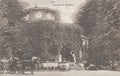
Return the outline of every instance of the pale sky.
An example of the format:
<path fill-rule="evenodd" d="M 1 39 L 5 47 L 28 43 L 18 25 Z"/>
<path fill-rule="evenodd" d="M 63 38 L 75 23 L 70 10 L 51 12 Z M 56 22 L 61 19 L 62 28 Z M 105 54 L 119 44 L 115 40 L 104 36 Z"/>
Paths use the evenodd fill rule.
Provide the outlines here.
<path fill-rule="evenodd" d="M 73 16 L 77 10 L 78 9 L 78 5 L 79 7 L 80 5 L 85 3 L 87 1 L 85 0 L 21 0 L 27 2 L 28 4 L 29 5 L 25 8 L 30 8 L 35 7 L 36 4 L 38 8 L 39 7 L 45 7 L 55 9 L 59 11 L 60 13 L 61 18 L 61 22 L 66 23 L 72 23 L 73 21 Z"/>

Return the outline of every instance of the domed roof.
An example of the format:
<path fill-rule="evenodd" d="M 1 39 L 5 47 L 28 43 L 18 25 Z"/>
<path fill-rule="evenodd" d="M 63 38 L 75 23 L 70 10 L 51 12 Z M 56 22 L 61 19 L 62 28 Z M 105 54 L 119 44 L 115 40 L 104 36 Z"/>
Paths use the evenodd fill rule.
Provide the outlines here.
<path fill-rule="evenodd" d="M 25 10 L 25 15 L 30 13 L 35 12 L 43 11 L 47 13 L 51 13 L 53 16 L 54 14 L 55 20 L 60 21 L 60 18 L 59 11 L 49 8 L 45 7 L 39 8 L 41 7 L 37 7 L 33 8 L 30 8 Z"/>

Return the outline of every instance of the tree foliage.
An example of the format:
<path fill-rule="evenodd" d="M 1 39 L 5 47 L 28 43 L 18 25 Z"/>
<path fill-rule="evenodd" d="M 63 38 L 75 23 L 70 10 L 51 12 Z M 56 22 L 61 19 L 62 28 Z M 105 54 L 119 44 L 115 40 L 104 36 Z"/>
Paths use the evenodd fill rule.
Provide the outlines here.
<path fill-rule="evenodd" d="M 90 59 L 91 61 L 94 60 L 97 62 L 98 59 L 103 59 L 100 62 L 106 63 L 102 61 L 111 60 L 118 60 L 120 55 L 120 44 L 119 46 L 120 38 L 120 20 L 119 22 L 120 18 L 119 16 L 120 12 L 120 1 L 118 0 L 89 0 L 83 8 L 82 8 L 83 10 L 78 12 L 77 17 L 76 20 L 77 20 L 76 23 L 80 24 L 85 29 L 86 33 L 90 38 L 90 44 L 89 48 L 90 46 L 89 52 L 90 50 Z M 80 15 L 82 16 L 78 16 L 78 15 Z M 106 60 L 103 60 L 104 59 Z"/>
<path fill-rule="evenodd" d="M 21 16 L 23 12 L 23 10 L 22 6 L 21 6 L 19 1 L 17 0 L 1 0 L 0 3 L 0 20 L 1 18 L 0 23 L 0 34 L 1 32 L 0 37 L 1 37 L 0 40 L 1 38 L 0 43 L 1 47 L 0 48 L 1 55 L 0 55 L 1 57 L 5 56 L 8 57 L 10 53 L 11 50 L 11 52 L 16 49 L 13 48 L 15 48 L 14 46 L 17 29 L 18 26 L 15 25 L 19 25 L 21 21 Z"/>
<path fill-rule="evenodd" d="M 22 14 L 24 14 L 24 10 L 21 4 L 18 0 L 1 0 L 0 5 L 0 57 L 8 57 L 11 55 L 17 56 L 22 59 L 26 56 L 26 57 L 30 58 L 30 56 L 34 55 L 40 57 L 41 59 L 54 60 L 58 54 L 58 52 L 59 50 L 64 57 L 64 58 L 68 59 L 65 52 L 68 51 L 73 51 L 77 54 L 81 47 L 80 37 L 83 32 L 83 30 L 79 25 L 73 24 L 64 24 L 53 21 L 45 20 L 47 21 L 33 22 L 28 22 L 22 21 Z"/>
<path fill-rule="evenodd" d="M 23 29 L 21 34 L 22 36 L 26 36 L 28 39 L 24 41 L 27 41 L 30 45 L 29 49 L 30 49 L 33 55 L 41 57 L 43 59 L 48 59 L 48 60 L 53 58 L 55 59 L 58 55 L 58 51 L 59 51 L 63 54 L 65 50 L 65 48 L 69 48 L 70 50 L 68 51 L 74 50 L 76 51 L 80 50 L 80 35 L 81 35 L 83 31 L 81 27 L 77 25 L 73 24 L 63 24 L 53 21 L 45 20 L 47 21 L 43 21 L 31 23 L 27 23 L 24 27 L 24 29 Z M 26 43 L 25 46 L 27 46 Z M 23 38 L 25 37 L 20 37 Z M 20 39 L 23 40 L 25 39 Z M 65 54 L 64 57 L 66 56 Z"/>

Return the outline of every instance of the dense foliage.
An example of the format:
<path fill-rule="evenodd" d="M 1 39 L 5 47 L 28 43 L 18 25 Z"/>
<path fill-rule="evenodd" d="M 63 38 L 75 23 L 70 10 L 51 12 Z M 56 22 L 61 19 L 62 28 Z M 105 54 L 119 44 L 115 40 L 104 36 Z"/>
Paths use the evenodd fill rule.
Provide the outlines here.
<path fill-rule="evenodd" d="M 76 23 L 77 23 L 82 26 L 85 30 L 86 31 L 86 35 L 88 35 L 90 39 L 89 53 L 90 59 L 91 62 L 101 64 L 105 64 L 107 60 L 108 62 L 109 60 L 114 61 L 119 60 L 120 52 L 120 21 L 120 1 L 118 0 L 88 0 L 88 1 L 80 10 L 77 15 L 76 19 Z M 82 12 L 81 10 L 82 8 Z"/>
<path fill-rule="evenodd" d="M 12 55 L 17 56 L 22 59 L 23 59 L 23 57 L 29 58 L 33 55 L 37 56 L 44 60 L 46 59 L 49 60 L 55 60 L 58 55 L 58 52 L 60 52 L 66 60 L 69 60 L 70 51 L 74 51 L 77 55 L 79 57 L 78 51 L 80 50 L 81 46 L 81 41 L 80 37 L 83 32 L 83 30 L 79 25 L 73 24 L 64 24 L 53 21 L 45 20 L 47 21 L 32 22 L 34 23 L 22 21 L 22 14 L 24 14 L 24 10 L 21 4 L 18 0 L 1 0 L 0 5 L 0 56 L 1 58 L 5 57 L 9 57 L 8 58 Z"/>
<path fill-rule="evenodd" d="M 61 52 L 64 57 L 64 58 L 68 59 L 68 57 L 65 52 L 68 51 L 76 51 L 76 52 L 80 50 L 81 47 L 80 42 L 80 35 L 81 35 L 83 31 L 81 27 L 79 25 L 71 24 L 63 24 L 53 21 L 45 20 L 47 21 L 41 21 L 33 23 L 28 23 L 24 26 L 24 30 L 23 28 L 21 35 L 22 33 L 22 36 L 24 36 L 28 37 L 28 43 L 30 44 L 31 48 L 30 46 L 27 50 L 30 52 L 31 51 L 33 55 L 37 56 L 44 60 L 45 59 L 49 60 L 53 59 L 51 60 L 57 59 L 56 57 L 58 56 L 58 52 Z M 25 39 L 20 39 L 23 40 Z M 26 46 L 28 45 L 23 45 Z M 67 49 L 68 48 L 70 49 Z"/>
<path fill-rule="evenodd" d="M 17 31 L 17 25 L 19 25 L 21 21 L 19 20 L 21 20 L 21 16 L 23 12 L 23 7 L 21 6 L 19 1 L 17 0 L 1 0 L 0 3 L 0 20 L 1 18 L 0 23 L 0 34 L 1 32 L 0 36 L 0 40 L 1 38 L 0 43 L 0 55 L 1 57 L 6 56 L 8 57 L 11 53 L 12 55 L 12 51 L 15 50 L 15 45 L 14 47 L 15 43 L 15 38 Z"/>

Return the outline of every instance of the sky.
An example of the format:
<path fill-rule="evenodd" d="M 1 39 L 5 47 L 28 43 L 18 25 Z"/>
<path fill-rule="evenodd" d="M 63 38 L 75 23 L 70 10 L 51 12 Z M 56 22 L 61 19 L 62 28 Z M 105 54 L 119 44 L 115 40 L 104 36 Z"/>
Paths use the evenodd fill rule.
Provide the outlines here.
<path fill-rule="evenodd" d="M 59 11 L 60 13 L 61 18 L 61 22 L 66 23 L 73 23 L 73 17 L 77 10 L 79 6 L 85 3 L 87 1 L 85 0 L 20 0 L 26 2 L 29 4 L 25 7 L 27 8 L 31 8 L 36 6 L 37 4 L 37 7 L 45 7 L 54 9 Z"/>

